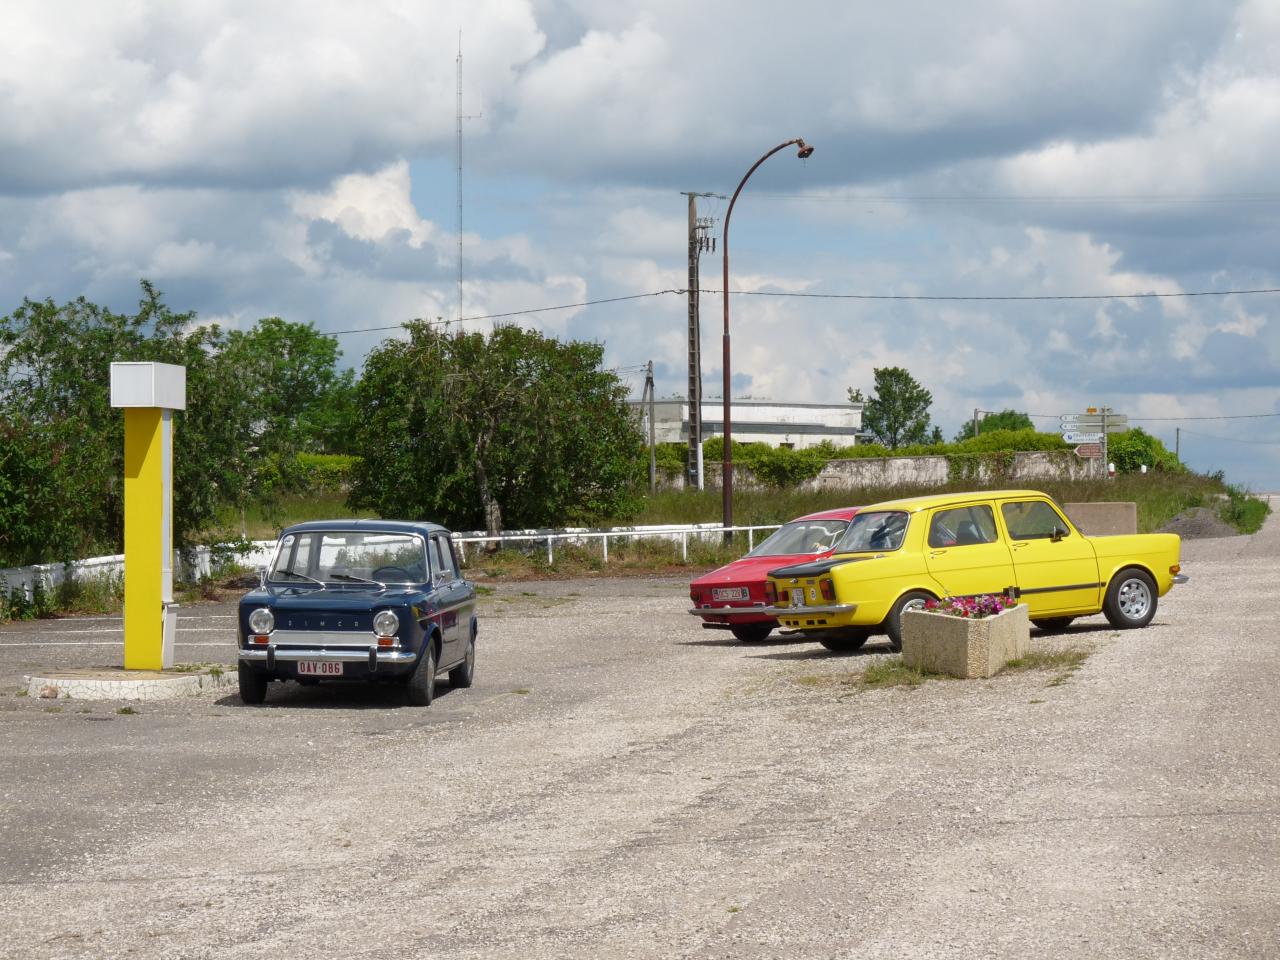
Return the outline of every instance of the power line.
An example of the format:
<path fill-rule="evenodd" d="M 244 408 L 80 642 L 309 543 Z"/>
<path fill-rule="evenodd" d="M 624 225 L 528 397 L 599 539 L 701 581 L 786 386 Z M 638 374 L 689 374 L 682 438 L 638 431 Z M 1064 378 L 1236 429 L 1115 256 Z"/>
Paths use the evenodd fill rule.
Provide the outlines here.
<path fill-rule="evenodd" d="M 1143 422 L 1173 422 L 1233 420 L 1280 417 L 1280 413 L 1266 413 L 1262 414 L 1203 416 L 1166 417 L 1128 417 L 1128 421 Z M 1060 419 L 1064 414 L 1026 414 L 1029 418 L 1046 419 Z M 988 414 L 994 411 L 981 411 Z"/>
<path fill-rule="evenodd" d="M 1084 301 L 1120 299 L 1139 299 L 1213 297 L 1235 295 L 1271 294 L 1280 293 L 1280 288 L 1259 288 L 1253 289 L 1160 293 L 1156 292 L 1136 293 L 1034 295 L 898 295 L 864 294 L 809 293 L 779 291 L 729 291 L 732 296 L 749 296 L 787 298 L 892 301 Z M 702 288 L 700 292 L 706 294 L 722 294 L 722 290 Z"/>
<path fill-rule="evenodd" d="M 1280 203 L 1280 194 L 1272 193 L 1244 194 L 1198 194 L 1074 195 L 926 195 L 919 196 L 897 195 L 818 194 L 813 193 L 770 194 L 752 193 L 753 199 L 863 203 L 944 203 L 948 204 L 1025 203 L 1109 204 L 1214 203 Z"/>
<path fill-rule="evenodd" d="M 1252 445 L 1257 445 L 1280 446 L 1280 441 L 1267 441 L 1255 440 L 1233 437 L 1224 437 L 1213 435 L 1205 434 L 1194 431 L 1183 429 L 1182 433 L 1186 435 L 1194 436 L 1222 441 L 1227 441 Z"/>
<path fill-rule="evenodd" d="M 731 290 L 730 295 L 784 298 L 895 301 L 1052 301 L 1213 297 L 1273 294 L 1280 293 L 1280 287 L 1211 291 L 1190 291 L 1167 293 L 1134 293 L 1035 295 L 907 295 L 808 293 L 777 291 L 751 291 Z M 686 296 L 688 289 L 666 289 L 651 292 L 489 314 L 460 317 L 461 321 L 497 319 L 672 295 Z M 380 332 L 401 329 L 406 321 L 397 324 L 327 332 L 322 335 L 333 337 L 354 334 Z M 447 325 L 453 321 L 440 319 L 435 321 L 418 321 L 428 326 Z M 721 290 L 701 287 L 700 293 L 721 294 Z"/>

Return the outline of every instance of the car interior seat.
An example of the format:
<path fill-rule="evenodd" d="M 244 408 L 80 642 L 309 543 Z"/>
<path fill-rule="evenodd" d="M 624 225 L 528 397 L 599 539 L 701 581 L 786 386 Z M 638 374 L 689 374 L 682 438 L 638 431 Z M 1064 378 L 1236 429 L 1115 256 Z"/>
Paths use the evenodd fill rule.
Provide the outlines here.
<path fill-rule="evenodd" d="M 983 543 L 984 539 L 977 527 L 972 521 L 964 521 L 959 524 L 957 530 L 957 545 L 970 545 Z"/>

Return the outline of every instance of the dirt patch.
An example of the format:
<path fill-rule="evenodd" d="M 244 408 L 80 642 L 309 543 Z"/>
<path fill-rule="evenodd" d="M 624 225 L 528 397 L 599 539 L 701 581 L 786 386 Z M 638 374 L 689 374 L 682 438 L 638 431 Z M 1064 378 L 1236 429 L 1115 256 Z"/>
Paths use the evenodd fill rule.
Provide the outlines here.
<path fill-rule="evenodd" d="M 1238 531 L 1219 517 L 1212 509 L 1199 507 L 1182 512 L 1160 528 L 1159 532 L 1174 533 L 1185 539 L 1197 539 L 1230 537 L 1239 535 Z"/>

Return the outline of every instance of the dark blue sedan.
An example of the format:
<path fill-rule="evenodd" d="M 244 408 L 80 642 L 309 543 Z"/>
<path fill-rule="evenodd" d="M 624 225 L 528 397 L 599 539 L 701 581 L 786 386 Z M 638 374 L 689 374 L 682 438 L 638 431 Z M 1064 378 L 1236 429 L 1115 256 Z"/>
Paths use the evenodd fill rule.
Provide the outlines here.
<path fill-rule="evenodd" d="M 247 704 L 262 704 L 271 680 L 295 680 L 305 684 L 327 681 L 394 681 L 405 686 L 411 704 L 430 706 L 437 672 L 447 670 L 452 687 L 469 687 L 473 683 L 477 624 L 474 586 L 461 576 L 449 531 L 437 524 L 375 520 L 335 520 L 298 523 L 282 531 L 271 565 L 263 573 L 260 587 L 241 599 L 238 612 L 240 697 Z"/>

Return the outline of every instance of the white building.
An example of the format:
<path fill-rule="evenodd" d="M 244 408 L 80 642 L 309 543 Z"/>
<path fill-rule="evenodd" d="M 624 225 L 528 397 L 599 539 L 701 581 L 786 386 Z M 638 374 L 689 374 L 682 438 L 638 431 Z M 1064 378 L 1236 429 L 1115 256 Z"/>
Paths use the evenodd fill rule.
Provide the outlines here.
<path fill-rule="evenodd" d="M 760 442 L 773 446 L 800 449 L 814 446 L 825 440 L 836 446 L 853 446 L 862 432 L 862 403 L 822 404 L 743 400 L 732 400 L 730 410 L 733 438 L 737 443 Z M 653 403 L 655 442 L 688 442 L 690 430 L 689 406 L 686 400 L 660 400 Z M 711 400 L 702 403 L 702 440 L 723 435 L 723 402 Z M 643 420 L 648 413 L 637 400 L 631 402 Z"/>

